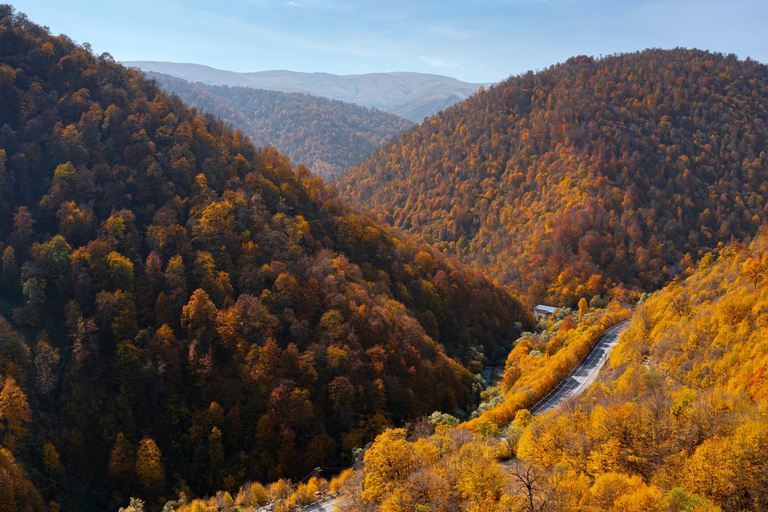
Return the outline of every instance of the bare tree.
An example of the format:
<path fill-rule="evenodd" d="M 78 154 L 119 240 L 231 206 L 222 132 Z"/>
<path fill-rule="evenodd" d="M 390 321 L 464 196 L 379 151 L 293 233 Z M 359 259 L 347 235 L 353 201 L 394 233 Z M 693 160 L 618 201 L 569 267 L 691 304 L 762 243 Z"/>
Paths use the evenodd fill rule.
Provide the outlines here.
<path fill-rule="evenodd" d="M 520 460 L 517 460 L 507 468 L 512 478 L 512 484 L 516 492 L 522 495 L 524 499 L 524 503 L 522 511 L 529 512 L 540 512 L 555 511 L 554 507 L 556 490 L 550 483 L 549 473 L 532 463 Z"/>

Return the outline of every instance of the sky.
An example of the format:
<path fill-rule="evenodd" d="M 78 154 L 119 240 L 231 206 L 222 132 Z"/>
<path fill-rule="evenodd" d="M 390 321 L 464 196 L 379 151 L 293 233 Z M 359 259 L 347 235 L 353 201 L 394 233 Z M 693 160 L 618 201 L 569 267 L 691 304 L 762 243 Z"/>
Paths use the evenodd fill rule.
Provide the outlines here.
<path fill-rule="evenodd" d="M 768 63 L 768 0 L 397 0 L 389 1 L 367 0 L 100 0 L 6 0 L 37 24 L 48 26 L 53 34 L 65 34 L 78 43 L 89 42 L 95 53 L 109 52 L 118 61 L 146 60 L 193 63 L 240 72 L 280 69 L 295 71 L 352 74 L 375 72 L 406 71 L 441 74 L 476 83 L 493 83 L 530 70 L 539 70 L 577 55 L 597 56 L 652 48 L 696 47 Z"/>

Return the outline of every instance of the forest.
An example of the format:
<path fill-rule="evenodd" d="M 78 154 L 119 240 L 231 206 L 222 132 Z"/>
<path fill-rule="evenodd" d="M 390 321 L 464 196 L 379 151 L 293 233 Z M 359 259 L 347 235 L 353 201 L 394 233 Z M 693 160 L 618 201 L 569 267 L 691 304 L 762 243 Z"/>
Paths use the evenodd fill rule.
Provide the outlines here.
<path fill-rule="evenodd" d="M 654 291 L 676 277 L 691 264 L 724 243 L 750 238 L 767 218 L 768 125 L 768 67 L 757 62 L 700 50 L 652 50 L 597 58 L 581 56 L 543 70 L 515 76 L 449 108 L 405 132 L 339 178 L 341 196 L 371 208 L 383 221 L 423 237 L 426 241 L 508 285 L 531 302 L 574 307 L 581 298 L 623 296 L 627 290 Z"/>
<path fill-rule="evenodd" d="M 730 512 L 767 510 L 768 506 L 768 410 L 766 406 L 768 355 L 768 289 L 765 285 L 768 266 L 768 231 L 764 229 L 749 246 L 738 242 L 724 246 L 684 272 L 669 285 L 640 303 L 628 330 L 610 357 L 608 371 L 586 394 L 556 410 L 533 417 L 527 409 L 520 409 L 502 430 L 488 422 L 476 422 L 473 431 L 435 415 L 429 424 L 409 429 L 389 429 L 376 438 L 354 476 L 348 476 L 342 486 L 347 492 L 344 511 L 473 511 Z M 509 355 L 507 372 L 515 370 L 520 356 Z M 576 332 L 587 326 L 574 322 Z"/>
<path fill-rule="evenodd" d="M 340 101 L 299 93 L 288 93 L 241 87 L 218 86 L 194 83 L 162 73 L 148 72 L 147 77 L 156 81 L 166 90 L 179 96 L 186 104 L 214 115 L 240 130 L 258 146 L 272 146 L 296 163 L 302 163 L 311 168 L 313 173 L 326 179 L 341 174 L 344 169 L 351 166 L 395 136 L 412 126 L 412 122 L 393 114 Z"/>
<path fill-rule="evenodd" d="M 685 270 L 665 288 L 641 300 L 621 341 L 610 357 L 604 374 L 585 394 L 548 413 L 532 415 L 526 407 L 507 414 L 507 399 L 466 424 L 449 415 L 437 413 L 403 428 L 390 428 L 379 434 L 354 467 L 328 482 L 319 478 L 298 485 L 283 481 L 264 486 L 256 481 L 232 494 L 223 493 L 179 505 L 178 511 L 255 510 L 261 501 L 272 500 L 278 512 L 285 512 L 303 504 L 308 489 L 344 493 L 337 503 L 339 510 L 358 512 L 444 512 L 461 510 L 471 512 L 754 512 L 768 509 L 768 410 L 766 406 L 768 354 L 768 231 L 764 227 L 750 245 L 737 242 L 722 246 Z M 550 320 L 544 335 L 528 333 L 508 357 L 502 388 L 505 397 L 521 397 L 531 386 L 531 375 L 547 376 L 544 365 L 584 344 L 599 325 L 627 315 L 618 308 L 598 311 L 582 306 L 577 313 Z"/>
<path fill-rule="evenodd" d="M 760 63 L 698 50 L 649 50 L 600 58 L 576 57 L 542 71 L 512 77 L 404 132 L 329 186 L 308 167 L 256 138 L 301 138 L 320 174 L 360 156 L 339 148 L 381 142 L 400 122 L 365 109 L 351 115 L 346 104 L 233 88 L 186 87 L 205 115 L 136 70 L 34 23 L 8 5 L 0 5 L 0 512 L 102 511 L 159 512 L 257 511 L 291 512 L 321 497 L 338 496 L 337 509 L 355 512 L 756 512 L 768 509 L 768 230 L 765 223 L 768 68 Z M 556 410 L 537 415 L 534 406 L 573 368 L 610 326 L 632 319 L 597 383 Z M 534 300 L 564 307 L 538 325 L 528 307 Z M 481 375 L 494 364 L 504 368 L 498 383 L 488 383 Z M 244 121 L 256 131 L 246 134 L 225 124 Z M 276 119 L 290 120 L 277 132 Z"/>
<path fill-rule="evenodd" d="M 387 426 L 400 427 L 434 411 L 470 411 L 480 400 L 473 384 L 484 364 L 504 357 L 520 334 L 534 325 L 531 313 L 509 290 L 409 236 L 398 234 L 365 212 L 350 207 L 304 165 L 295 166 L 273 148 L 258 149 L 242 134 L 210 115 L 201 116 L 134 70 L 35 24 L 5 4 L 0 7 L 0 473 L 0 511 L 114 510 L 139 496 L 153 512 L 183 493 L 189 497 L 223 492 L 236 493 L 246 481 L 296 481 L 318 466 L 345 466 Z"/>

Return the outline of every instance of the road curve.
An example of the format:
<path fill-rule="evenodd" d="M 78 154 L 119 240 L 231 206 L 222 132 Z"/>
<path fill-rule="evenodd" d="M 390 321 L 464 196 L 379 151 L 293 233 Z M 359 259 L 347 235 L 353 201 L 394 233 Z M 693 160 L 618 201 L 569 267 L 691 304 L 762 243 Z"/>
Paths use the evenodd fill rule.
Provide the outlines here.
<path fill-rule="evenodd" d="M 305 512 L 331 512 L 338 504 L 342 498 L 343 492 L 340 492 L 309 504 L 303 507 L 295 509 L 294 512 L 304 511 Z"/>
<path fill-rule="evenodd" d="M 587 384 L 593 381 L 604 364 L 611 352 L 618 342 L 619 337 L 629 325 L 631 319 L 619 323 L 609 328 L 603 336 L 598 340 L 590 351 L 566 377 L 547 395 L 531 409 L 531 414 L 539 414 L 555 408 L 565 400 L 577 396 L 587 388 Z M 341 498 L 340 493 L 315 502 L 293 512 L 330 512 L 337 507 Z"/>
<path fill-rule="evenodd" d="M 590 351 L 578 364 L 554 389 L 531 408 L 531 414 L 541 414 L 557 407 L 565 401 L 582 393 L 595 378 L 607 359 L 612 350 L 618 342 L 620 334 L 629 326 L 630 320 L 625 320 L 609 328 L 603 336 L 598 340 Z"/>

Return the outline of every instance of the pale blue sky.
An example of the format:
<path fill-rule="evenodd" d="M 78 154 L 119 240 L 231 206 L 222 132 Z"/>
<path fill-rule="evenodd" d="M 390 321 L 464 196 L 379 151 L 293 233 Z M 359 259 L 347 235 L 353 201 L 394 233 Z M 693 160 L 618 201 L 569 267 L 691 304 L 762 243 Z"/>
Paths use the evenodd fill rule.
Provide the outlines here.
<path fill-rule="evenodd" d="M 109 52 L 118 60 L 148 60 L 197 63 L 240 72 L 276 69 L 347 74 L 385 71 L 413 71 L 442 74 L 473 82 L 495 82 L 530 69 L 540 69 L 578 54 L 596 55 L 639 50 L 650 47 L 670 48 L 681 46 L 707 49 L 768 62 L 768 0 L 398 0 L 392 1 L 362 0 L 132 0 L 114 1 L 58 0 L 17 0 L 13 5 L 36 23 L 48 26 L 54 34 L 64 33 L 79 43 L 90 42 L 95 53 Z"/>

